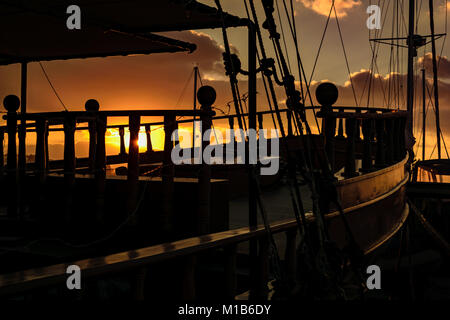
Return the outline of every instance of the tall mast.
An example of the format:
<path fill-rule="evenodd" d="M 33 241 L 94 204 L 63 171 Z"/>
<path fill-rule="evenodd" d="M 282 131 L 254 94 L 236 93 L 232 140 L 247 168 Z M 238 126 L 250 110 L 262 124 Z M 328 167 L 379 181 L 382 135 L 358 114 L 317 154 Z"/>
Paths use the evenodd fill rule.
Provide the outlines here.
<path fill-rule="evenodd" d="M 413 140 L 413 115 L 414 93 L 414 72 L 413 68 L 414 64 L 414 58 L 417 54 L 415 45 L 414 40 L 414 33 L 415 11 L 415 5 L 414 0 L 409 0 L 409 21 L 408 42 L 407 40 L 408 48 L 408 63 L 407 86 L 407 104 L 408 118 L 406 126 L 406 132 L 405 132 L 408 150 L 412 148 Z"/>
<path fill-rule="evenodd" d="M 436 119 L 436 135 L 437 143 L 438 159 L 441 159 L 441 149 L 440 128 L 439 107 L 438 84 L 437 66 L 436 55 L 435 38 L 434 21 L 434 17 L 433 0 L 429 0 L 429 4 L 430 26 L 431 33 L 432 55 L 433 71 L 434 93 L 435 119 Z"/>

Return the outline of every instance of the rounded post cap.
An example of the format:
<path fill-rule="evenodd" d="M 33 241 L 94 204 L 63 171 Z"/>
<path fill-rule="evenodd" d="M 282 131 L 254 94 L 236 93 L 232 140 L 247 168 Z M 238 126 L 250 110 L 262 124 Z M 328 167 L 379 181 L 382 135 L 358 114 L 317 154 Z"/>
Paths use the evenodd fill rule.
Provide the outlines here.
<path fill-rule="evenodd" d="M 331 106 L 337 101 L 339 94 L 337 87 L 332 83 L 328 82 L 324 82 L 319 85 L 316 89 L 316 98 L 320 105 L 325 106 Z"/>
<path fill-rule="evenodd" d="M 210 86 L 203 86 L 198 89 L 197 94 L 197 98 L 201 105 L 211 106 L 215 101 L 216 99 L 216 92 L 214 88 Z"/>
<path fill-rule="evenodd" d="M 94 99 L 90 99 L 86 101 L 85 106 L 86 111 L 94 112 L 99 111 L 100 106 L 98 101 Z"/>
<path fill-rule="evenodd" d="M 20 105 L 20 99 L 15 95 L 9 95 L 5 97 L 3 101 L 4 108 L 9 112 L 15 112 L 19 109 Z"/>

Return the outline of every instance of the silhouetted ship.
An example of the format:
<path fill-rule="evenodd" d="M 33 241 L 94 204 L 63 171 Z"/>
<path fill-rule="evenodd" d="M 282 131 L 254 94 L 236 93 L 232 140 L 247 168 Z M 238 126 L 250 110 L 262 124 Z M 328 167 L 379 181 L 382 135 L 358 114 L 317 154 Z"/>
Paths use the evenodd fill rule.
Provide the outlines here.
<path fill-rule="evenodd" d="M 405 111 L 386 108 L 334 106 L 339 92 L 331 83 L 321 84 L 315 93 L 321 107 L 303 105 L 311 94 L 296 87 L 283 56 L 273 14 L 273 1 L 262 1 L 265 15 L 264 25 L 280 56 L 279 72 L 260 44 L 264 36 L 258 22 L 252 0 L 249 4 L 252 20 L 237 17 L 194 1 L 116 1 L 111 4 L 94 0 L 82 5 L 82 29 L 69 31 L 66 27 L 68 0 L 51 4 L 47 1 L 0 1 L 1 25 L 11 31 L 0 48 L 0 65 L 20 63 L 22 67 L 22 99 L 10 95 L 4 99 L 7 125 L 1 128 L 0 158 L 2 187 L 0 294 L 8 298 L 61 296 L 73 299 L 73 292 L 66 289 L 67 265 L 79 265 L 83 283 L 81 298 L 100 298 L 103 291 L 114 296 L 114 279 L 122 283 L 115 288 L 136 299 L 174 297 L 186 299 L 224 297 L 234 299 L 247 290 L 252 298 L 268 298 L 270 284 L 279 298 L 311 294 L 314 278 L 325 286 L 314 288 L 314 296 L 333 296 L 337 274 L 343 273 L 348 264 L 361 271 L 364 267 L 364 255 L 370 255 L 391 239 L 404 224 L 409 211 L 405 193 L 413 156 L 411 149 L 411 106 Z M 196 45 L 154 34 L 154 32 L 222 28 L 225 46 L 224 60 L 233 95 L 235 114 L 217 116 L 214 111 L 215 90 L 205 85 L 196 93 L 200 108 L 164 110 L 124 110 L 106 111 L 95 99 L 87 100 L 85 111 L 31 113 L 26 111 L 27 63 L 35 61 L 194 51 Z M 280 134 L 280 170 L 274 176 L 260 176 L 261 164 L 202 164 L 175 165 L 170 158 L 175 143 L 170 134 L 180 125 L 200 121 L 204 132 L 217 121 L 228 121 L 230 128 L 258 130 L 260 139 L 264 126 L 271 118 Z M 248 29 L 248 69 L 243 71 L 238 57 L 230 52 L 226 29 L 239 27 Z M 56 130 L 64 133 L 64 160 L 49 160 L 49 135 Z M 89 157 L 77 158 L 75 152 L 75 133 L 78 129 L 89 131 Z M 106 130 L 119 130 L 120 154 L 106 155 L 105 136 Z M 261 110 L 257 97 L 257 73 L 266 81 L 270 110 Z M 243 112 L 242 102 L 237 90 L 237 76 L 247 76 L 248 112 Z M 152 149 L 152 129 L 156 126 L 164 127 L 164 151 Z M 312 134 L 306 116 L 307 112 L 321 118 L 320 134 Z M 274 85 L 285 87 L 288 108 L 278 106 Z M 26 161 L 25 145 L 35 138 L 34 162 Z M 138 138 L 141 128 L 145 128 L 147 152 L 139 152 Z M 196 146 L 181 150 L 193 154 L 203 152 L 210 142 L 204 141 Z M 249 157 L 249 142 L 237 139 L 223 144 L 243 145 Z M 128 124 L 109 124 L 119 117 L 128 117 Z M 144 123 L 143 117 L 160 117 L 162 122 Z M 231 205 L 232 199 L 249 199 L 241 202 L 241 210 Z M 129 130 L 129 149 L 125 142 L 125 129 Z M 5 132 L 7 137 L 7 150 L 2 149 Z M 411 42 L 408 49 L 412 52 L 417 44 Z M 277 196 L 279 186 L 286 192 Z M 268 193 L 272 203 L 264 202 Z M 232 212 L 244 212 L 239 217 Z"/>

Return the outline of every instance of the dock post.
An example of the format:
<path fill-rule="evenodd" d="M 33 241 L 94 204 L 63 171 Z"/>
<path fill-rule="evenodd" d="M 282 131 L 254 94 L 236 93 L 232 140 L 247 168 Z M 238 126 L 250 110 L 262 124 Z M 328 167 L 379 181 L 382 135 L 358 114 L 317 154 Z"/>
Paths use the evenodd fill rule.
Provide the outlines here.
<path fill-rule="evenodd" d="M 168 114 L 164 116 L 164 129 L 165 135 L 163 157 L 162 178 L 162 211 L 159 215 L 159 224 L 162 234 L 166 237 L 170 236 L 174 230 L 173 220 L 174 208 L 174 183 L 175 169 L 171 157 L 171 153 L 175 144 L 172 140 L 172 135 L 176 127 L 176 116 L 173 114 Z"/>
<path fill-rule="evenodd" d="M 199 176 L 198 218 L 198 226 L 197 230 L 199 234 L 206 234 L 210 232 L 210 201 L 211 187 L 210 183 L 211 177 L 211 169 L 210 164 L 201 163 L 200 167 Z M 212 125 L 212 119 L 211 115 L 206 113 L 212 111 L 212 105 L 215 101 L 216 97 L 216 92 L 211 86 L 202 86 L 197 93 L 197 98 L 201 105 L 201 110 L 205 112 L 200 116 L 202 123 L 202 135 L 203 139 L 202 148 L 202 154 L 209 143 L 209 137 L 204 137 L 204 132 L 210 130 Z"/>
<path fill-rule="evenodd" d="M 64 179 L 66 192 L 65 193 L 65 200 L 64 221 L 67 225 L 72 222 L 72 216 L 73 198 L 75 179 L 76 158 L 75 155 L 75 140 L 76 120 L 71 114 L 66 114 L 64 120 Z"/>
<path fill-rule="evenodd" d="M 130 138 L 129 143 L 128 166 L 128 183 L 127 215 L 131 215 L 129 222 L 132 227 L 137 225 L 137 210 L 139 186 L 138 184 L 139 176 L 139 147 L 138 142 L 140 126 L 140 116 L 136 115 L 129 115 L 129 124 Z"/>
<path fill-rule="evenodd" d="M 356 123 L 356 119 L 352 118 L 346 118 L 346 130 L 347 140 L 346 157 L 345 166 L 343 175 L 345 178 L 349 178 L 357 176 L 359 174 L 356 172 L 355 161 L 355 143 Z"/>
<path fill-rule="evenodd" d="M 20 100 L 17 96 L 11 95 L 7 95 L 3 101 L 4 107 L 7 111 L 7 121 L 8 143 L 7 166 L 6 170 L 7 174 L 7 193 L 8 205 L 7 209 L 8 217 L 14 219 L 18 218 L 18 211 L 17 202 L 18 191 L 17 156 L 16 145 L 17 123 L 17 111 L 20 106 Z"/>

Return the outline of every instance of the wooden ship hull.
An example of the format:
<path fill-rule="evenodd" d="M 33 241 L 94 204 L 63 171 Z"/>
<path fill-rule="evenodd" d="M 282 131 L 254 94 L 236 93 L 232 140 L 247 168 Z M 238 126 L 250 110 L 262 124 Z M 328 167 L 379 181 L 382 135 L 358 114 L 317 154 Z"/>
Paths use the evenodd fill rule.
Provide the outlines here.
<path fill-rule="evenodd" d="M 206 97 L 199 98 L 201 110 L 140 110 L 102 111 L 95 100 L 86 102 L 86 111 L 31 113 L 18 111 L 20 100 L 9 95 L 5 101 L 7 125 L 0 129 L 1 147 L 6 133 L 8 141 L 7 151 L 0 148 L 1 160 L 7 152 L 6 166 L 1 162 L 3 194 L 1 205 L 5 212 L 0 227 L 1 236 L 11 240 L 4 256 L 9 261 L 0 267 L 0 295 L 10 297 L 47 292 L 50 287 L 65 290 L 67 266 L 72 264 L 80 266 L 85 278 L 94 283 L 103 277 L 126 274 L 134 298 L 142 300 L 159 282 L 158 297 L 168 288 L 178 297 L 189 300 L 214 293 L 233 300 L 242 289 L 237 266 L 238 244 L 250 243 L 244 282 L 254 297 L 267 298 L 269 275 L 268 233 L 286 233 L 282 257 L 287 278 L 295 282 L 297 261 L 296 248 L 299 225 L 288 205 L 284 215 L 291 218 L 265 225 L 258 224 L 255 170 L 253 164 L 178 166 L 171 161 L 171 153 L 174 147 L 171 134 L 184 120 L 177 121 L 179 117 L 191 118 L 186 122 L 201 118 L 205 131 L 216 120 L 228 119 L 231 125 L 236 115 L 216 117 L 211 108 L 214 102 Z M 256 60 L 254 25 L 247 20 L 227 15 L 218 15 L 217 10 L 194 2 L 191 8 L 193 20 L 186 17 L 184 4 L 145 2 L 155 19 L 148 19 L 148 32 L 221 27 L 246 27 L 249 31 L 249 129 L 263 129 L 262 116 L 286 112 L 288 135 L 280 139 L 280 162 L 293 158 L 301 163 L 311 144 L 315 149 L 311 170 L 319 169 L 325 156 L 329 161 L 339 202 L 357 244 L 364 253 L 369 254 L 391 238 L 403 224 L 408 214 L 405 191 L 410 161 L 402 138 L 407 114 L 386 109 L 335 107 L 330 105 L 328 111 L 317 113 L 323 120 L 321 134 L 315 135 L 293 130 L 291 109 L 257 113 L 256 92 Z M 341 213 L 331 204 L 320 203 L 329 209 L 324 214 L 329 237 L 341 248 L 347 243 L 348 230 L 344 226 Z M 249 224 L 230 230 L 229 200 L 236 197 L 248 198 Z M 154 151 L 151 146 L 150 128 L 159 123 L 141 123 L 142 117 L 161 117 L 165 133 L 164 151 Z M 48 135 L 53 131 L 64 131 L 64 160 L 50 161 L 48 154 Z M 193 50 L 192 45 L 156 36 L 155 46 L 143 50 L 148 53 Z M 87 130 L 89 134 L 89 158 L 77 159 L 75 152 L 75 130 Z M 105 134 L 107 129 L 119 130 L 120 150 L 119 155 L 106 155 Z M 25 160 L 26 135 L 28 131 L 36 133 L 34 163 L 27 164 Z M 264 177 L 256 174 L 262 186 L 272 187 L 292 173 L 280 170 L 279 175 Z M 137 140 L 142 126 L 147 132 L 147 152 L 140 154 Z M 133 43 L 128 50 L 115 52 L 119 55 L 138 53 L 140 44 Z M 109 125 L 110 120 L 117 117 L 128 117 L 128 124 Z M 211 270 L 211 260 L 219 265 L 212 278 L 208 278 L 204 270 Z M 104 51 L 89 52 L 80 57 L 114 55 Z M 130 148 L 125 150 L 124 127 L 130 131 Z M 20 62 L 26 67 L 28 57 L 18 57 L 4 64 Z M 108 165 L 125 166 L 110 175 L 106 170 Z M 177 11 L 173 21 L 162 21 L 161 17 Z M 315 224 L 315 215 L 307 214 L 306 223 Z M 63 58 L 80 58 L 79 51 Z M 61 58 L 44 52 L 49 60 Z M 18 137 L 20 154 L 16 155 L 16 137 Z M 218 274 L 223 282 L 216 285 Z M 76 51 L 72 46 L 65 52 Z M 150 281 L 152 289 L 144 285 Z"/>

